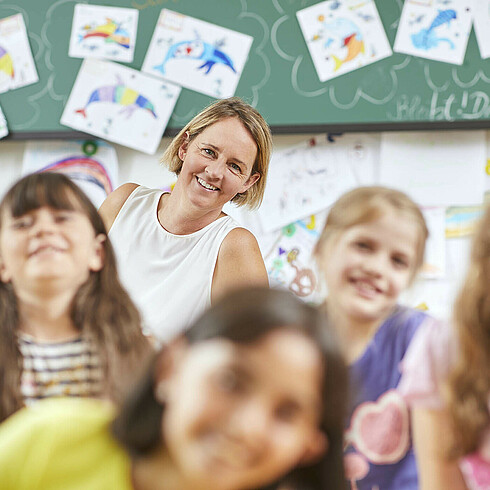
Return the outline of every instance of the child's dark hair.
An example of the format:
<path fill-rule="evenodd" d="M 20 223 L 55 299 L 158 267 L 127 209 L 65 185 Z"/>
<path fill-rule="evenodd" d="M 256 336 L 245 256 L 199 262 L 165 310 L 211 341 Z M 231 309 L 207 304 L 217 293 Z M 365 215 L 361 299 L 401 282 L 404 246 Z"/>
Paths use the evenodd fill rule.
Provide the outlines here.
<path fill-rule="evenodd" d="M 115 255 L 108 237 L 103 241 L 104 253 L 104 264 L 100 271 L 91 271 L 88 280 L 81 285 L 72 302 L 71 317 L 76 328 L 93 339 L 102 365 L 107 392 L 111 398 L 117 399 L 119 395 L 116 379 L 122 379 L 121 369 L 131 372 L 139 358 L 148 350 L 148 344 L 141 331 L 139 313 L 118 278 Z M 86 215 L 92 226 L 96 236 L 100 234 L 107 235 L 104 224 L 95 207 L 86 195 L 68 177 L 57 173 L 45 172 L 28 175 L 12 186 L 0 203 L 0 230 L 4 213 L 9 213 L 14 217 L 19 217 L 31 211 L 47 206 L 54 209 L 73 210 L 79 211 Z M 19 326 L 19 315 L 16 295 L 12 283 L 0 283 L 0 422 L 23 406 L 20 385 L 23 363 L 22 356 L 18 346 L 16 333 Z"/>
<path fill-rule="evenodd" d="M 317 309 L 300 301 L 288 292 L 258 287 L 237 290 L 226 295 L 203 314 L 184 335 L 190 345 L 215 338 L 224 338 L 239 343 L 251 343 L 275 329 L 285 327 L 300 331 L 314 342 L 320 351 L 324 365 L 322 396 L 321 428 L 328 438 L 328 452 L 313 465 L 295 469 L 279 482 L 288 488 L 328 490 L 345 488 L 342 439 L 348 387 L 347 370 L 336 339 L 323 314 Z M 155 374 L 155 361 L 153 361 L 143 379 L 132 396 L 128 398 L 113 425 L 113 432 L 117 440 L 136 458 L 148 455 L 162 444 L 161 433 L 161 420 L 165 409 L 156 400 L 154 394 Z M 277 483 L 269 488 L 278 488 Z M 160 355 L 165 355 L 164 349 Z"/>

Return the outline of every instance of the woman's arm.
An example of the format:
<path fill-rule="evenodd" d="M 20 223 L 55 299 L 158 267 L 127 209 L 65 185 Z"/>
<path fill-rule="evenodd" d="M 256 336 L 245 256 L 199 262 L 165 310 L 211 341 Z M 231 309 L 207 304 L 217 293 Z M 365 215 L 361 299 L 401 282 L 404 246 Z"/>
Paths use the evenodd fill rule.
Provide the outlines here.
<path fill-rule="evenodd" d="M 268 286 L 268 277 L 264 262 L 257 242 L 252 233 L 243 228 L 235 228 L 225 237 L 219 251 L 212 282 L 211 297 L 212 302 L 231 289 L 248 286 Z"/>
<path fill-rule="evenodd" d="M 451 443 L 450 435 L 451 431 L 448 413 L 444 409 L 434 410 L 423 408 L 413 408 L 412 416 L 413 441 L 417 462 L 419 477 L 419 490 L 467 490 L 457 460 L 449 460 L 446 455 Z"/>
<path fill-rule="evenodd" d="M 139 185 L 132 183 L 127 183 L 122 185 L 109 194 L 100 207 L 99 212 L 104 222 L 107 232 L 109 231 L 123 205 L 129 196 Z"/>

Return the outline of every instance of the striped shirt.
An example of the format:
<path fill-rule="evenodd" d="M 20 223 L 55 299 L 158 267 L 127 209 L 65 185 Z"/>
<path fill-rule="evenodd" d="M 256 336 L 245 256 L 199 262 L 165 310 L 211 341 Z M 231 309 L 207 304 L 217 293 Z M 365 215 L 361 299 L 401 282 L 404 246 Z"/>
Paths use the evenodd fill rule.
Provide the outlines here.
<path fill-rule="evenodd" d="M 19 346 L 23 359 L 23 370 L 21 378 L 21 391 L 25 404 L 29 405 L 38 400 L 51 397 L 62 396 L 89 397 L 101 397 L 103 392 L 103 374 L 100 361 L 93 342 L 82 336 L 66 341 L 49 343 L 39 342 L 34 338 L 23 333 L 19 333 L 18 338 Z"/>

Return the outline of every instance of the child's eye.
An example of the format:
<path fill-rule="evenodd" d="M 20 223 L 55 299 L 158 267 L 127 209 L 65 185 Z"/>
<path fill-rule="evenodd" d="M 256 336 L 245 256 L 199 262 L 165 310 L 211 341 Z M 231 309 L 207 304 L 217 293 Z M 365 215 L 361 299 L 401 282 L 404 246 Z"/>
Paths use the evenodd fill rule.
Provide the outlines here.
<path fill-rule="evenodd" d="M 401 257 L 393 257 L 392 262 L 399 268 L 408 268 L 409 265 L 407 260 Z"/>
<path fill-rule="evenodd" d="M 370 244 L 368 242 L 364 241 L 358 241 L 356 242 L 355 243 L 355 247 L 360 250 L 370 250 L 371 248 Z"/>
<path fill-rule="evenodd" d="M 223 391 L 230 393 L 239 393 L 245 389 L 245 381 L 241 375 L 235 369 L 227 368 L 220 371 L 217 376 L 216 380 L 219 388 Z"/>
<path fill-rule="evenodd" d="M 295 420 L 300 414 L 300 407 L 296 403 L 292 402 L 286 402 L 278 406 L 275 412 L 275 417 L 284 422 L 291 422 Z"/>
<path fill-rule="evenodd" d="M 60 214 L 56 214 L 54 218 L 55 222 L 60 223 L 62 223 L 70 220 L 72 216 L 71 215 L 70 213 L 58 213 Z"/>
<path fill-rule="evenodd" d="M 29 227 L 32 225 L 33 221 L 32 217 L 26 216 L 22 217 L 21 217 L 14 220 L 12 226 L 13 229 L 24 229 Z"/>

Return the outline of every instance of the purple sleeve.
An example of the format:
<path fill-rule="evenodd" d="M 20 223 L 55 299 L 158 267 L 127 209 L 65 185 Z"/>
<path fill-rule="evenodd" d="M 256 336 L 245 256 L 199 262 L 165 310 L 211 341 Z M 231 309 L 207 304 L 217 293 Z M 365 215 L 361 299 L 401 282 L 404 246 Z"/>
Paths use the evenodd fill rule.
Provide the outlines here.
<path fill-rule="evenodd" d="M 456 357 L 456 347 L 452 329 L 448 324 L 430 319 L 425 325 L 421 325 L 414 337 L 401 363 L 402 375 L 398 389 L 405 400 L 410 407 L 421 407 L 431 409 L 442 409 L 444 404 L 441 394 L 441 389 L 447 377 Z"/>

